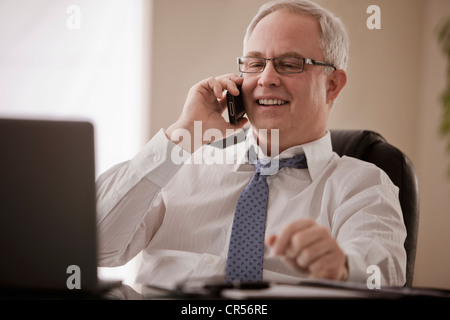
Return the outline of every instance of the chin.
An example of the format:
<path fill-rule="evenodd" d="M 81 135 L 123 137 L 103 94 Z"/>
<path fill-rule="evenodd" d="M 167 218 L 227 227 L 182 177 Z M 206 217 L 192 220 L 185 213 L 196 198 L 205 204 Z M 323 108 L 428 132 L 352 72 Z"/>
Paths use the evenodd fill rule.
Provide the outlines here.
<path fill-rule="evenodd" d="M 254 121 L 250 121 L 253 127 L 258 130 L 272 130 L 276 129 L 281 130 L 286 125 L 286 121 L 284 121 L 276 119 L 272 119 L 268 118 L 270 119 L 258 119 Z"/>

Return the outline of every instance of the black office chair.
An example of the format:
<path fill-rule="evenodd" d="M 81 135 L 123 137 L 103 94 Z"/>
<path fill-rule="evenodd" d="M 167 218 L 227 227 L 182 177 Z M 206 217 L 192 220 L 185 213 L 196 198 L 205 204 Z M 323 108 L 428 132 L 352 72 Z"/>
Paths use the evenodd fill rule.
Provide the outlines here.
<path fill-rule="evenodd" d="M 406 277 L 406 281 L 405 286 L 412 287 L 418 230 L 419 208 L 419 192 L 417 176 L 413 165 L 409 158 L 400 150 L 387 142 L 381 135 L 373 131 L 365 130 L 330 130 L 333 149 L 340 156 L 345 155 L 357 158 L 374 164 L 386 172 L 396 186 L 399 187 L 399 197 L 401 206 L 403 213 L 403 217 L 407 232 L 407 235 L 404 246 L 407 254 Z"/>

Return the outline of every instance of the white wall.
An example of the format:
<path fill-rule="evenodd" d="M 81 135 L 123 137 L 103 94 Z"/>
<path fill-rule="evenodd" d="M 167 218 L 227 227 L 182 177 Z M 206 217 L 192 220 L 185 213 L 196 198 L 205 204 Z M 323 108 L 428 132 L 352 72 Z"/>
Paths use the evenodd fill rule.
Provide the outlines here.
<path fill-rule="evenodd" d="M 436 46 L 435 26 L 444 15 L 450 16 L 450 2 L 446 0 L 316 0 L 341 18 L 347 27 L 351 42 L 348 72 L 349 80 L 334 108 L 329 124 L 331 128 L 358 128 L 371 129 L 379 132 L 408 155 L 416 166 L 421 190 L 421 213 L 414 285 L 450 288 L 450 236 L 448 232 L 450 225 L 450 178 L 446 178 L 446 166 L 450 159 L 450 154 L 444 152 L 445 146 L 437 132 L 439 124 L 440 106 L 438 96 L 443 88 L 446 61 Z M 161 127 L 165 128 L 178 118 L 188 91 L 191 86 L 204 78 L 231 72 L 237 72 L 235 60 L 242 52 L 242 41 L 246 26 L 264 0 L 188 0 L 154 0 L 152 55 L 151 116 L 147 136 L 151 136 Z M 374 4 L 381 8 L 381 30 L 370 30 L 366 27 L 367 7 Z"/>
<path fill-rule="evenodd" d="M 132 156 L 140 146 L 140 127 L 136 125 L 140 119 L 142 87 L 141 69 L 142 65 L 142 36 L 141 1 L 115 0 L 81 0 L 71 1 L 39 0 L 0 0 L 0 117 L 19 117 L 79 119 L 88 120 L 94 123 L 96 130 L 97 164 L 97 175 L 116 163 Z"/>
<path fill-rule="evenodd" d="M 141 13 L 149 8 L 139 0 L 38 0 L 0 0 L 0 117 L 44 118 L 91 121 L 95 127 L 96 151 L 96 169 L 98 175 L 114 164 L 128 159 L 136 153 L 142 143 L 141 118 L 142 104 L 146 102 L 147 88 L 142 87 L 146 84 L 148 71 L 142 72 L 147 65 L 146 61 L 148 50 L 144 45 L 143 28 L 144 21 Z M 133 273 L 135 266 L 133 262 L 126 266 L 116 269 L 100 269 L 99 276 L 119 278 L 130 284 L 134 282 Z"/>

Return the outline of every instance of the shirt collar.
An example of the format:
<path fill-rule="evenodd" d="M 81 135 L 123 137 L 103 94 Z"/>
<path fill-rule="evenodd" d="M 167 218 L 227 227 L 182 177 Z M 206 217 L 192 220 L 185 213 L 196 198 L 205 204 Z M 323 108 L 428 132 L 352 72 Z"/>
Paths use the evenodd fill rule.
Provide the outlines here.
<path fill-rule="evenodd" d="M 313 181 L 320 175 L 331 160 L 333 156 L 333 154 L 330 131 L 329 133 L 328 129 L 326 133 L 323 137 L 311 142 L 301 145 L 305 153 L 308 165 L 309 172 Z"/>
<path fill-rule="evenodd" d="M 310 176 L 313 181 L 321 174 L 332 158 L 333 153 L 332 148 L 330 132 L 327 130 L 326 134 L 322 137 L 318 139 L 308 143 L 291 147 L 280 153 L 277 157 L 281 159 L 289 158 L 304 153 L 306 157 Z M 254 135 L 253 130 L 251 126 L 247 133 L 246 144 L 245 152 L 242 152 L 238 163 L 243 164 L 248 162 L 247 151 L 250 146 L 253 146 L 259 157 L 266 157 L 264 152 L 256 142 L 256 138 Z"/>

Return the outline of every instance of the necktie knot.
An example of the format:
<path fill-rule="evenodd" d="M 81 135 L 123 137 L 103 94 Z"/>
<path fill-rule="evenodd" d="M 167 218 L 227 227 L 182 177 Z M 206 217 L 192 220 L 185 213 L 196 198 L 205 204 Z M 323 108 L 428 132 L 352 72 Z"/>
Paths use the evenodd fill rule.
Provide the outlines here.
<path fill-rule="evenodd" d="M 272 175 L 277 173 L 281 169 L 285 167 L 291 167 L 299 169 L 307 168 L 306 155 L 302 154 L 291 158 L 284 159 L 280 159 L 275 158 L 273 159 L 267 158 L 257 159 L 255 163 L 253 163 L 256 172 L 263 176 Z"/>

